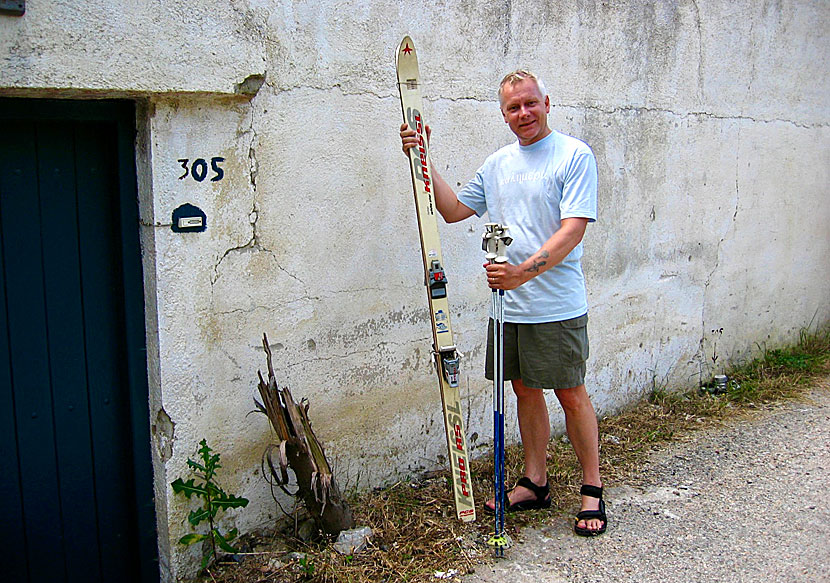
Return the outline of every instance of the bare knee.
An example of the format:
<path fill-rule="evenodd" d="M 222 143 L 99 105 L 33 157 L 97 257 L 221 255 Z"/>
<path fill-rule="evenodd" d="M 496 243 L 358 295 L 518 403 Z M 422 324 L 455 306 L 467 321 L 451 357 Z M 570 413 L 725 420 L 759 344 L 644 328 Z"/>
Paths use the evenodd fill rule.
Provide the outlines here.
<path fill-rule="evenodd" d="M 589 408 L 594 410 L 586 390 L 585 385 L 581 385 L 576 387 L 565 389 L 558 389 L 554 391 L 562 407 L 566 413 L 571 412 L 578 412 Z"/>
<path fill-rule="evenodd" d="M 537 399 L 541 397 L 543 398 L 543 391 L 540 389 L 532 388 L 525 386 L 523 382 L 519 379 L 511 381 L 513 390 L 518 399 Z"/>

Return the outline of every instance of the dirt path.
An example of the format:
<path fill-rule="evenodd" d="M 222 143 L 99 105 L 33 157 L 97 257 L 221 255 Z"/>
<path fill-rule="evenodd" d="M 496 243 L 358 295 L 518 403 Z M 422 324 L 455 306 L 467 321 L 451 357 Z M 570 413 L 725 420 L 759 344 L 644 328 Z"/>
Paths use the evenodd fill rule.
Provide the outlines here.
<path fill-rule="evenodd" d="M 507 551 L 507 558 L 493 566 L 479 566 L 476 573 L 462 579 L 466 583 L 539 583 L 635 582 L 639 583 L 746 582 L 830 582 L 830 504 L 826 485 L 830 484 L 830 377 L 818 385 L 809 402 L 789 403 L 750 419 L 739 419 L 724 426 L 701 431 L 652 455 L 642 469 L 642 481 L 606 491 L 610 525 L 607 533 L 594 539 L 583 539 L 571 533 L 572 520 L 554 516 L 547 527 L 522 532 L 522 542 Z"/>

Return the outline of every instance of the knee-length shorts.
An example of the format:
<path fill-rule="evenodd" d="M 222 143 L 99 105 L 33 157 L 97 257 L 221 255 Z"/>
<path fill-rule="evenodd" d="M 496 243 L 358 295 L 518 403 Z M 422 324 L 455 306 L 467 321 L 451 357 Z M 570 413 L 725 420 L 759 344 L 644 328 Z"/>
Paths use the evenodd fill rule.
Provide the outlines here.
<path fill-rule="evenodd" d="M 504 380 L 522 380 L 523 384 L 530 388 L 547 389 L 564 389 L 583 385 L 589 351 L 587 328 L 588 315 L 586 314 L 575 318 L 557 322 L 534 324 L 504 323 Z M 485 365 L 485 378 L 493 380 L 493 320 L 489 319 L 488 338 Z"/>

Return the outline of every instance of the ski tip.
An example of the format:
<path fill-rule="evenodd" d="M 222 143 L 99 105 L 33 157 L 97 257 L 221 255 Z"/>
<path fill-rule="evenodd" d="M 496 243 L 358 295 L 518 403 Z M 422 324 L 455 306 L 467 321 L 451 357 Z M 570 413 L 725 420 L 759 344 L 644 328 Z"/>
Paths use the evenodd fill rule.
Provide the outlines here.
<path fill-rule="evenodd" d="M 396 56 L 396 66 L 399 86 L 405 82 L 407 90 L 413 90 L 417 88 L 419 82 L 418 61 L 417 55 L 414 44 L 411 38 L 407 34 L 399 44 Z"/>
<path fill-rule="evenodd" d="M 415 49 L 414 44 L 410 36 L 406 35 L 402 40 L 398 47 L 397 56 L 398 59 L 415 56 Z"/>

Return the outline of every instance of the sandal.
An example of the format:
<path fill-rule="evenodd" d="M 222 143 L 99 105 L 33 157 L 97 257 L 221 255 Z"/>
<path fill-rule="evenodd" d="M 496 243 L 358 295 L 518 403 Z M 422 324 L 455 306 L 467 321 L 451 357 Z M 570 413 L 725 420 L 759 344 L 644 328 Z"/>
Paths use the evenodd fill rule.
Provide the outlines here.
<path fill-rule="evenodd" d="M 541 509 L 549 508 L 551 505 L 551 499 L 549 493 L 549 486 L 547 483 L 543 486 L 539 486 L 534 483 L 527 477 L 523 477 L 517 481 L 516 487 L 521 486 L 526 488 L 534 493 L 537 498 L 509 504 L 509 493 L 513 491 L 515 487 L 505 492 L 505 498 L 508 502 L 505 508 L 505 512 L 514 512 Z M 485 504 L 485 511 L 491 514 L 495 512 L 495 509 Z"/>
<path fill-rule="evenodd" d="M 607 518 L 605 510 L 605 504 L 602 495 L 602 488 L 591 485 L 582 485 L 580 492 L 581 495 L 599 499 L 599 510 L 590 510 L 580 511 L 576 516 L 574 527 L 574 531 L 577 535 L 589 537 L 600 535 L 606 531 L 607 523 Z M 594 530 L 577 526 L 580 520 L 589 520 L 592 519 L 600 519 L 603 523 L 599 529 Z"/>

